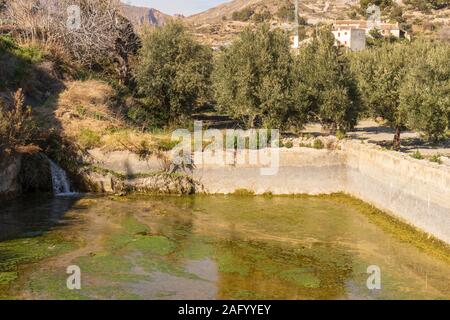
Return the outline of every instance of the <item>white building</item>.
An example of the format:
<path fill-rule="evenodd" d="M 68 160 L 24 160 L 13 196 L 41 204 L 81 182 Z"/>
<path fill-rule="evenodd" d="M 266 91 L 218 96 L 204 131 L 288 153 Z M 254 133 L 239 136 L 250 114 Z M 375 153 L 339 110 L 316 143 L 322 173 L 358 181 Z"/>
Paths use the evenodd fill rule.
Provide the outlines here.
<path fill-rule="evenodd" d="M 361 29 L 365 30 L 366 35 L 370 36 L 370 31 L 373 29 L 378 29 L 383 36 L 394 36 L 400 38 L 407 37 L 407 32 L 401 29 L 399 23 L 390 23 L 378 22 L 380 23 L 373 22 L 371 23 L 367 21 L 361 20 L 338 20 L 333 23 L 334 29 L 354 28 Z"/>
<path fill-rule="evenodd" d="M 353 51 L 357 51 L 364 50 L 366 46 L 366 37 L 371 37 L 370 32 L 373 28 L 379 30 L 380 34 L 385 37 L 392 36 L 399 38 L 408 37 L 408 34 L 400 28 L 399 23 L 394 24 L 381 22 L 377 23 L 369 23 L 368 21 L 356 20 L 339 20 L 334 22 L 333 27 L 333 31 L 336 41 L 336 45 L 341 45 L 346 47 Z"/>
<path fill-rule="evenodd" d="M 366 49 L 366 32 L 364 29 L 349 27 L 338 27 L 333 29 L 333 34 L 335 38 L 335 45 L 340 46 L 344 46 L 348 48 L 352 51 L 360 51 Z"/>

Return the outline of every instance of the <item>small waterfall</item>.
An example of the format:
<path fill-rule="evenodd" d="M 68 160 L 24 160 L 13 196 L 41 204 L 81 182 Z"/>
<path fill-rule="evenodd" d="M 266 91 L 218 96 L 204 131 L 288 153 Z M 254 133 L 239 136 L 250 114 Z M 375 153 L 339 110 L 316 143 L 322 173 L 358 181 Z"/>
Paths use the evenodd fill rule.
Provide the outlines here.
<path fill-rule="evenodd" d="M 65 195 L 73 195 L 74 193 L 71 187 L 69 180 L 65 171 L 55 163 L 51 160 L 49 158 L 51 172 L 53 189 L 54 195 L 58 196 Z"/>

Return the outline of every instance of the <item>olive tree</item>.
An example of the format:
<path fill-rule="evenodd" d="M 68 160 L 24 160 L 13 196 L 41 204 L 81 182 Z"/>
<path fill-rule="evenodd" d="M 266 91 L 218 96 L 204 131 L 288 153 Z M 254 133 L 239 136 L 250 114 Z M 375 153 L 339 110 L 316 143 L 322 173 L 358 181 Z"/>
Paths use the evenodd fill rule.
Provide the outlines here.
<path fill-rule="evenodd" d="M 196 106 L 203 104 L 209 99 L 210 94 L 212 66 L 212 49 L 196 42 L 189 34 L 181 22 L 172 21 L 161 28 L 151 28 L 146 30 L 142 36 L 142 47 L 139 52 L 139 60 L 135 69 L 135 75 L 138 93 L 143 100 L 144 117 L 152 117 L 160 120 L 165 124 L 173 123 L 190 116 Z"/>
<path fill-rule="evenodd" d="M 450 88 L 449 75 L 450 56 L 448 47 L 444 44 L 435 44 L 423 42 L 410 43 L 383 44 L 381 47 L 354 54 L 352 61 L 352 67 L 358 79 L 358 85 L 362 95 L 362 100 L 370 115 L 374 117 L 382 117 L 395 130 L 393 148 L 397 150 L 400 148 L 400 139 L 402 130 L 409 129 L 423 132 L 428 140 L 437 141 L 445 136 L 449 120 L 449 92 Z"/>
<path fill-rule="evenodd" d="M 351 71 L 348 58 L 338 47 L 334 46 L 334 37 L 328 28 L 324 28 L 315 36 L 310 44 L 302 48 L 296 60 L 296 74 L 297 83 L 301 86 L 296 90 L 305 93 L 298 98 L 301 100 L 302 112 L 306 112 L 308 120 L 321 123 L 323 127 L 328 128 L 334 134 L 336 130 L 345 131 L 351 129 L 356 125 L 361 106 L 356 81 Z"/>
<path fill-rule="evenodd" d="M 368 112 L 374 118 L 379 117 L 383 118 L 395 131 L 393 143 L 393 148 L 397 150 L 400 148 L 400 143 L 401 131 L 405 129 L 407 124 L 407 119 L 404 110 L 400 106 L 400 91 L 407 72 L 408 62 L 408 47 L 401 44 L 389 44 L 385 43 L 381 47 L 363 51 L 355 54 L 352 60 L 352 68 L 357 78 L 362 101 Z"/>
<path fill-rule="evenodd" d="M 288 125 L 292 116 L 295 112 L 293 94 L 293 65 L 288 34 L 281 30 L 271 30 L 267 24 L 262 24 L 255 30 L 248 28 L 237 37 L 229 47 L 223 48 L 216 61 L 216 66 L 214 74 L 214 92 L 219 111 L 223 112 L 236 119 L 242 120 L 249 127 L 273 126 L 281 128 Z"/>
<path fill-rule="evenodd" d="M 450 108 L 450 50 L 448 46 L 440 44 L 424 43 L 418 42 L 411 51 L 411 63 L 400 91 L 400 107 L 406 116 L 407 124 L 409 128 L 423 132 L 428 140 L 435 142 L 446 137 L 446 132 L 449 126 Z"/>

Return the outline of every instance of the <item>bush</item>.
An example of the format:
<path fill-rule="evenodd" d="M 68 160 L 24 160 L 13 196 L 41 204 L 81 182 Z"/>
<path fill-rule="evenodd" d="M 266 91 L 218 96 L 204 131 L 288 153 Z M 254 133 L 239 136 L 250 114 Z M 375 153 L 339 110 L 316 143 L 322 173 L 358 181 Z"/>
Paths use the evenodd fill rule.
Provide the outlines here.
<path fill-rule="evenodd" d="M 191 115 L 195 107 L 204 103 L 210 98 L 210 78 L 212 70 L 212 50 L 194 41 L 180 22 L 174 21 L 161 28 L 149 30 L 144 33 L 142 47 L 139 53 L 139 62 L 135 69 L 135 77 L 137 81 L 137 88 L 143 110 L 136 110 L 132 112 L 137 119 L 147 118 L 158 121 L 162 124 L 177 123 Z"/>
<path fill-rule="evenodd" d="M 285 21 L 291 22 L 295 21 L 295 7 L 294 3 L 289 0 L 285 0 L 285 1 L 279 8 L 276 14 L 279 19 Z M 307 20 L 303 17 L 299 16 L 299 24 L 302 25 L 307 25 Z"/>
<path fill-rule="evenodd" d="M 313 142 L 312 147 L 315 149 L 324 149 L 325 147 L 324 143 L 319 139 L 315 139 Z"/>
<path fill-rule="evenodd" d="M 252 18 L 255 22 L 259 22 L 259 23 L 271 20 L 272 16 L 270 12 L 266 10 L 267 11 L 262 11 L 264 12 L 254 14 Z"/>
<path fill-rule="evenodd" d="M 96 132 L 95 132 L 88 128 L 82 128 L 79 133 L 78 140 L 81 146 L 87 150 L 95 148 L 99 146 L 100 146 L 100 142 L 101 136 Z"/>
<path fill-rule="evenodd" d="M 292 141 L 288 141 L 284 143 L 283 144 L 284 147 L 289 149 L 293 148 L 294 145 Z"/>
<path fill-rule="evenodd" d="M 245 21 L 243 22 L 250 20 L 255 13 L 250 7 L 247 7 L 240 11 L 236 11 L 232 13 L 232 20 L 237 21 Z"/>
<path fill-rule="evenodd" d="M 8 150 L 12 151 L 27 147 L 33 147 L 32 144 L 36 138 L 37 134 L 37 127 L 32 115 L 32 111 L 30 107 L 24 107 L 24 97 L 21 90 L 18 90 L 13 97 L 13 101 L 12 106 L 8 107 L 5 102 L 0 101 L 0 154 Z"/>
<path fill-rule="evenodd" d="M 345 132 L 341 130 L 337 130 L 336 134 L 336 138 L 339 140 L 342 140 L 346 138 L 347 136 Z"/>
<path fill-rule="evenodd" d="M 424 158 L 423 157 L 419 150 L 417 150 L 409 156 L 413 157 L 412 158 L 420 160 Z"/>
<path fill-rule="evenodd" d="M 438 154 L 431 156 L 429 159 L 429 161 L 439 164 L 442 164 L 441 155 L 439 154 Z"/>

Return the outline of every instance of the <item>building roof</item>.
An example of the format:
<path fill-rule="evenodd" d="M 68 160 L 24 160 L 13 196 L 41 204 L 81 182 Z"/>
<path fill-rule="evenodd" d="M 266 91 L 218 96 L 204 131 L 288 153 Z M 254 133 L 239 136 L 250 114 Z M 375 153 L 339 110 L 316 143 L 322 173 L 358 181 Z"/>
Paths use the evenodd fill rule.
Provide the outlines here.
<path fill-rule="evenodd" d="M 344 27 L 353 28 L 353 27 L 357 28 L 368 29 L 370 26 L 368 22 L 364 20 L 337 20 L 332 24 L 336 27 Z M 391 23 L 386 23 L 380 22 L 382 23 L 377 24 L 377 28 L 381 30 L 400 30 L 400 27 L 398 23 L 393 24 Z"/>

